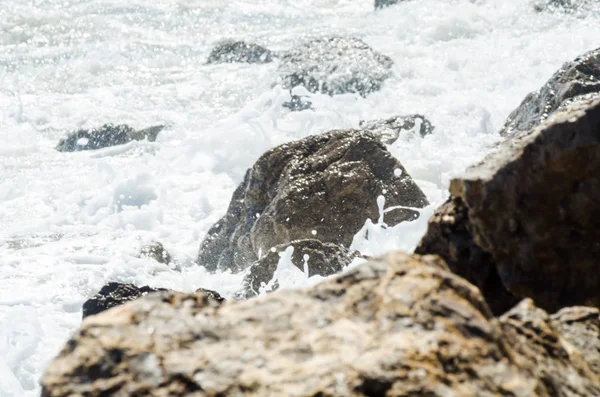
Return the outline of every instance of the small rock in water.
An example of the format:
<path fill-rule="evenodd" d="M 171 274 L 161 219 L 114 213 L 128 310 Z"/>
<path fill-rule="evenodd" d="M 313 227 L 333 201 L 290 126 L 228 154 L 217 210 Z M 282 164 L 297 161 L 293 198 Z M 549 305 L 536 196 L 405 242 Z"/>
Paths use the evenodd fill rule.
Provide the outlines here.
<path fill-rule="evenodd" d="M 390 6 L 396 4 L 404 0 L 375 0 L 375 9 L 378 9 Z"/>
<path fill-rule="evenodd" d="M 273 247 L 298 240 L 315 238 L 325 243 L 349 246 L 354 236 L 363 226 L 367 218 L 377 222 L 380 216 L 377 200 L 380 195 L 384 195 L 386 207 L 400 207 L 387 212 L 385 222 L 391 226 L 403 222 L 417 219 L 419 214 L 416 208 L 424 208 L 428 203 L 427 198 L 398 160 L 391 155 L 378 137 L 369 132 L 357 130 L 341 130 L 312 136 L 276 147 L 261 156 L 250 170 L 234 193 L 226 215 L 210 229 L 200 248 L 198 263 L 211 271 L 219 269 L 243 270 L 258 260 L 258 252 L 265 253 Z"/>
<path fill-rule="evenodd" d="M 563 12 L 570 13 L 574 12 L 578 10 L 584 10 L 595 2 L 595 0 L 537 0 L 533 2 L 534 10 L 540 12 L 546 11 L 553 12 Z"/>
<path fill-rule="evenodd" d="M 247 43 L 243 41 L 239 41 L 228 39 L 217 43 L 208 57 L 207 64 L 230 63 L 268 63 L 273 61 L 273 53 L 265 47 L 252 43 Z"/>
<path fill-rule="evenodd" d="M 71 133 L 61 139 L 55 149 L 62 152 L 68 152 L 99 149 L 107 147 L 125 144 L 134 140 L 140 140 L 147 139 L 152 142 L 155 141 L 158 134 L 164 127 L 163 125 L 150 127 L 142 130 L 137 131 L 127 125 L 118 125 L 106 124 L 99 128 L 87 130 L 82 129 Z"/>
<path fill-rule="evenodd" d="M 171 257 L 169 253 L 160 242 L 156 242 L 142 247 L 140 252 L 141 256 L 153 258 L 155 260 L 160 263 L 163 263 L 168 265 L 171 261 Z"/>
<path fill-rule="evenodd" d="M 357 93 L 363 96 L 380 89 L 384 81 L 392 75 L 392 69 L 393 61 L 388 57 L 375 51 L 364 42 L 358 38 L 333 36 L 313 39 L 300 44 L 284 54 L 278 67 L 279 81 L 284 88 L 291 89 L 297 86 L 303 86 L 312 93 L 322 93 L 330 95 L 349 93 Z"/>
<path fill-rule="evenodd" d="M 272 248 L 268 253 L 251 266 L 249 272 L 244 278 L 241 290 L 236 293 L 236 299 L 248 299 L 259 294 L 261 285 L 268 285 L 273 278 L 277 268 L 280 257 L 280 253 L 285 251 L 289 246 L 293 247 L 293 253 L 291 259 L 292 264 L 304 272 L 305 256 L 307 256 L 306 261 L 308 273 L 305 277 L 311 277 L 315 275 L 328 276 L 339 272 L 348 265 L 355 257 L 359 256 L 358 252 L 350 252 L 343 246 L 330 243 L 324 243 L 315 239 L 294 240 L 288 244 L 282 244 Z M 275 290 L 278 283 L 274 280 L 275 282 L 271 290 Z"/>
<path fill-rule="evenodd" d="M 431 123 L 424 115 L 415 114 L 414 115 L 398 116 L 387 119 L 379 120 L 360 121 L 359 127 L 364 130 L 369 131 L 381 137 L 382 141 L 387 144 L 392 144 L 398 139 L 402 131 L 406 131 L 417 130 L 418 134 L 423 137 L 432 133 L 435 127 Z"/>
<path fill-rule="evenodd" d="M 580 101 L 589 99 L 600 98 L 600 48 L 584 54 L 572 61 L 564 64 L 538 91 L 528 94 L 521 104 L 510 114 L 500 134 L 506 136 L 511 136 L 531 129 L 545 120 L 553 113 L 558 110 L 563 110 Z"/>

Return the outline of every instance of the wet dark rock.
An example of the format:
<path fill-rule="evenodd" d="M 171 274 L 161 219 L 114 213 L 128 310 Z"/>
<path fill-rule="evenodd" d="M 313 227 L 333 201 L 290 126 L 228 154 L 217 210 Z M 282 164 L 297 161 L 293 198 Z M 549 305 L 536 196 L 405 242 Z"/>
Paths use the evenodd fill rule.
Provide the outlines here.
<path fill-rule="evenodd" d="M 501 145 L 481 163 L 471 168 L 464 177 L 452 180 L 449 190 L 453 198 L 443 212 L 447 212 L 447 217 L 436 215 L 432 219 L 418 253 L 438 254 L 457 262 L 466 277 L 483 289 L 483 294 L 492 301 L 500 289 L 495 281 L 490 284 L 493 290 L 487 290 L 475 274 L 478 270 L 495 278 L 493 266 L 505 288 L 517 298 L 532 298 L 538 306 L 550 312 L 566 307 L 580 305 L 600 307 L 600 274 L 598 270 L 600 254 L 600 100 L 573 103 L 568 109 L 556 112 L 538 127 L 515 136 Z M 458 227 L 452 224 L 455 214 L 463 214 L 457 219 Z"/>
<path fill-rule="evenodd" d="M 99 128 L 87 130 L 83 129 L 73 132 L 61 139 L 55 149 L 62 152 L 68 152 L 99 149 L 107 147 L 125 144 L 134 140 L 142 140 L 146 139 L 151 142 L 155 141 L 158 134 L 165 126 L 155 126 L 137 131 L 127 125 L 118 125 L 106 124 Z"/>
<path fill-rule="evenodd" d="M 262 155 L 246 175 L 243 181 L 234 193 L 227 214 L 209 230 L 207 237 L 201 245 L 198 262 L 210 270 L 222 269 L 243 270 L 258 260 L 258 252 L 267 253 L 272 247 L 303 239 L 317 239 L 324 242 L 349 246 L 353 237 L 362 227 L 367 218 L 377 222 L 379 215 L 377 197 L 383 195 L 386 200 L 386 208 L 398 206 L 422 208 L 428 204 L 426 197 L 408 174 L 400 162 L 389 153 L 383 143 L 373 134 L 365 131 L 347 130 L 312 136 L 279 146 Z M 386 212 L 386 223 L 391 226 L 418 218 L 418 212 L 411 209 L 397 208 Z"/>
<path fill-rule="evenodd" d="M 405 0 L 375 0 L 375 9 L 378 9 L 390 6 L 396 4 L 397 4 Z"/>
<path fill-rule="evenodd" d="M 580 56 L 573 61 L 565 63 L 538 91 L 528 94 L 521 104 L 510 114 L 506 123 L 500 132 L 501 135 L 510 136 L 532 129 L 545 120 L 555 111 L 563 110 L 580 101 L 589 99 L 600 98 L 600 49 L 596 49 Z"/>
<path fill-rule="evenodd" d="M 282 244 L 272 248 L 268 253 L 252 265 L 249 270 L 243 281 L 242 288 L 235 295 L 236 299 L 248 299 L 258 295 L 262 285 L 268 286 L 275 274 L 280 257 L 280 253 L 284 252 L 289 246 L 293 247 L 292 262 L 299 269 L 304 271 L 305 256 L 309 257 L 307 261 L 308 278 L 317 275 L 324 276 L 328 276 L 339 272 L 349 265 L 352 260 L 359 255 L 356 251 L 351 253 L 343 246 L 330 243 L 324 243 L 315 239 L 295 240 L 288 244 Z M 270 290 L 275 290 L 279 286 L 276 279 Z"/>
<path fill-rule="evenodd" d="M 595 0 L 538 0 L 533 3 L 534 10 L 540 12 L 546 11 L 547 12 L 560 12 L 571 13 L 580 10 L 584 10 L 588 8 L 592 5 Z"/>
<path fill-rule="evenodd" d="M 148 257 L 153 259 L 160 263 L 168 264 L 171 263 L 171 257 L 169 253 L 160 242 L 153 242 L 153 243 L 143 246 L 140 253 L 142 257 Z"/>
<path fill-rule="evenodd" d="M 448 270 L 443 260 L 436 257 L 394 253 L 373 260 L 310 289 L 278 291 L 250 301 L 218 303 L 201 294 L 156 293 L 85 320 L 47 369 L 42 379 L 42 397 L 102 397 L 135 396 L 204 397 L 274 396 L 369 397 L 441 396 L 586 397 L 600 395 L 600 380 L 585 361 L 581 352 L 564 338 L 546 313 L 527 300 L 499 319 L 493 317 L 478 289 Z"/>
<path fill-rule="evenodd" d="M 278 69 L 279 81 L 284 88 L 291 89 L 297 86 L 303 86 L 312 93 L 322 93 L 330 95 L 349 93 L 357 93 L 363 96 L 380 89 L 384 81 L 392 75 L 392 67 L 393 63 L 390 58 L 375 51 L 360 39 L 348 37 L 339 37 L 335 36 L 313 39 L 300 44 L 293 48 L 282 56 Z"/>
<path fill-rule="evenodd" d="M 257 44 L 236 40 L 227 39 L 217 43 L 209 55 L 207 62 L 208 64 L 229 63 L 271 63 L 274 57 L 272 52 L 266 48 Z"/>
<path fill-rule="evenodd" d="M 166 289 L 156 288 L 146 286 L 138 287 L 132 284 L 114 282 L 110 282 L 102 287 L 98 293 L 84 303 L 82 308 L 83 314 L 83 318 L 100 313 L 113 307 L 118 306 L 130 301 L 137 299 L 146 294 L 159 291 L 167 291 Z"/>
<path fill-rule="evenodd" d="M 115 282 L 110 282 L 102 287 L 98 293 L 84 303 L 82 308 L 83 314 L 83 318 L 103 312 L 114 307 L 122 305 L 126 303 L 137 299 L 150 293 L 161 292 L 176 292 L 162 288 L 155 288 L 147 286 L 138 287 L 132 284 Z M 205 294 L 210 299 L 219 302 L 226 300 L 217 292 L 200 288 L 196 292 Z"/>
<path fill-rule="evenodd" d="M 417 114 L 412 115 L 398 116 L 387 119 L 378 120 L 360 121 L 359 127 L 364 130 L 369 131 L 377 135 L 381 136 L 382 141 L 387 144 L 391 144 L 395 142 L 403 131 L 413 131 L 422 137 L 431 134 L 435 128 L 425 116 Z"/>

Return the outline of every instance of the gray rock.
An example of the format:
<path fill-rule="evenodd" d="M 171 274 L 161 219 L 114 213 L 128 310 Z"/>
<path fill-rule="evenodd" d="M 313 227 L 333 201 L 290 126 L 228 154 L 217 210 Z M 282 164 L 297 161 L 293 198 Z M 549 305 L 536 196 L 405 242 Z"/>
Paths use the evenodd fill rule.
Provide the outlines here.
<path fill-rule="evenodd" d="M 292 263 L 301 270 L 304 271 L 305 256 L 307 256 L 308 278 L 315 275 L 326 276 L 338 273 L 351 263 L 350 262 L 359 255 L 356 251 L 351 253 L 343 246 L 330 243 L 324 243 L 315 239 L 294 240 L 288 244 L 283 244 L 272 248 L 266 255 L 261 258 L 250 267 L 249 272 L 245 277 L 243 281 L 242 288 L 235 295 L 235 299 L 248 299 L 258 295 L 260 289 L 263 284 L 267 286 L 274 276 L 280 257 L 279 253 L 285 251 L 289 246 L 293 246 Z M 278 283 L 276 279 L 271 290 L 276 290 L 278 287 Z"/>
<path fill-rule="evenodd" d="M 566 109 L 571 105 L 583 100 L 600 98 L 600 48 L 582 55 L 571 62 L 565 63 L 538 91 L 528 94 L 521 104 L 510 114 L 506 123 L 500 132 L 501 135 L 510 136 L 532 129 L 545 120 L 554 112 Z"/>
<path fill-rule="evenodd" d="M 146 139 L 151 142 L 155 141 L 158 134 L 165 126 L 155 126 L 137 131 L 127 125 L 118 125 L 106 124 L 97 129 L 86 130 L 82 129 L 71 133 L 61 139 L 55 149 L 62 152 L 68 152 L 88 150 L 94 150 L 117 145 L 121 145 L 136 140 L 142 140 Z"/>
<path fill-rule="evenodd" d="M 260 63 L 260 64 L 272 62 L 274 55 L 270 50 L 260 45 L 237 40 L 227 39 L 217 43 L 211 52 L 207 60 L 207 64 L 230 63 Z"/>
<path fill-rule="evenodd" d="M 404 0 L 375 0 L 375 5 L 374 3 L 375 9 L 379 9 L 393 5 L 394 5 L 399 3 Z"/>
<path fill-rule="evenodd" d="M 433 256 L 422 257 L 396 253 L 372 261 L 307 290 L 279 291 L 250 301 L 218 303 L 201 294 L 156 293 L 85 320 L 46 371 L 42 379 L 42 397 L 115 397 L 119 396 L 156 397 L 252 396 L 327 397 L 483 396 L 546 397 L 554 396 L 587 397 L 600 394 L 600 379 L 589 367 L 577 348 L 566 341 L 547 314 L 526 301 L 499 320 L 493 317 L 477 288 L 447 270 L 443 261 Z"/>
<path fill-rule="evenodd" d="M 282 56 L 278 69 L 279 81 L 284 87 L 290 89 L 297 86 L 303 86 L 309 91 L 315 93 L 324 93 L 330 95 L 349 93 L 358 93 L 363 96 L 380 89 L 384 81 L 392 75 L 392 67 L 393 63 L 390 58 L 375 51 L 364 42 L 357 38 L 333 36 L 313 39 L 300 44 L 293 48 Z"/>
<path fill-rule="evenodd" d="M 315 238 L 323 242 L 349 246 L 354 235 L 360 230 L 367 218 L 376 221 L 380 215 L 376 197 L 383 195 L 386 199 L 386 207 L 402 207 L 389 210 L 385 216 L 386 223 L 392 225 L 416 219 L 419 212 L 404 207 L 423 208 L 428 204 L 426 197 L 408 174 L 400 162 L 389 153 L 383 143 L 373 134 L 365 131 L 343 130 L 309 137 L 279 146 L 262 155 L 246 175 L 243 181 L 234 193 L 227 214 L 210 229 L 200 249 L 198 262 L 209 270 L 224 269 L 241 270 L 246 268 L 258 259 L 259 252 L 266 253 L 273 247 L 297 240 Z"/>
<path fill-rule="evenodd" d="M 416 130 L 421 137 L 431 134 L 435 128 L 425 116 L 417 114 L 412 115 L 398 116 L 387 119 L 378 120 L 360 121 L 359 126 L 362 129 L 373 133 L 380 136 L 383 142 L 387 144 L 391 144 L 395 142 L 403 131 L 411 131 Z"/>
<path fill-rule="evenodd" d="M 537 0 L 533 2 L 534 10 L 540 12 L 559 12 L 572 13 L 579 10 L 584 10 L 588 9 L 594 2 L 594 0 Z"/>
<path fill-rule="evenodd" d="M 468 215 L 458 222 L 464 224 L 459 230 L 467 230 L 470 240 L 483 252 L 473 256 L 456 254 L 461 266 L 468 275 L 480 271 L 495 277 L 490 267 L 495 267 L 505 289 L 518 298 L 532 298 L 538 306 L 552 312 L 565 307 L 580 305 L 600 307 L 600 273 L 597 268 L 600 255 L 600 99 L 595 101 L 582 101 L 556 113 L 536 128 L 519 134 L 501 145 L 481 163 L 471 168 L 464 177 L 455 179 L 450 184 L 451 206 L 464 206 L 464 210 L 457 207 L 450 212 L 462 212 Z M 422 245 L 428 247 L 417 252 L 446 256 L 455 249 L 456 243 L 465 233 L 438 232 L 445 227 L 440 221 L 452 222 L 451 218 L 433 217 Z M 490 291 L 482 289 L 487 299 L 495 294 Z"/>
<path fill-rule="evenodd" d="M 143 257 L 148 257 L 153 259 L 160 263 L 169 264 L 171 263 L 171 257 L 169 253 L 160 242 L 153 242 L 152 244 L 146 245 L 141 248 L 140 255 Z"/>

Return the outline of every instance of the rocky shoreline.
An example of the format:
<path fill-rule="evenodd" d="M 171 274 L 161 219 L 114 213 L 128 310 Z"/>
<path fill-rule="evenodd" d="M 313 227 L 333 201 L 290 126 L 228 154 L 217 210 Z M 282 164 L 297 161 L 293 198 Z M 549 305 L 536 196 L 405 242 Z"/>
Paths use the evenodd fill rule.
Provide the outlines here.
<path fill-rule="evenodd" d="M 198 264 L 211 271 L 228 270 L 247 273 L 235 300 L 226 301 L 213 291 L 201 290 L 191 294 L 111 283 L 84 305 L 85 321 L 48 368 L 42 381 L 44 397 L 87 396 L 493 396 L 600 396 L 600 178 L 600 50 L 593 50 L 564 65 L 540 90 L 527 96 L 509 117 L 500 133 L 505 138 L 484 160 L 450 183 L 449 200 L 437 210 L 414 254 L 394 252 L 346 269 L 361 253 L 347 250 L 367 218 L 376 222 L 385 206 L 388 226 L 415 220 L 429 201 L 398 160 L 385 147 L 406 131 L 419 138 L 436 132 L 424 115 L 410 115 L 361 123 L 361 129 L 332 131 L 277 146 L 260 157 L 235 191 L 226 215 L 212 227 L 199 249 Z M 391 72 L 391 61 L 359 41 L 336 37 L 309 41 L 280 56 L 279 81 L 287 90 L 302 85 L 309 91 L 332 95 L 348 92 L 366 95 L 379 89 Z M 162 126 L 136 131 L 127 126 L 105 126 L 98 130 L 76 132 L 61 141 L 58 151 L 91 150 L 141 139 L 155 140 Z M 308 276 L 340 274 L 308 289 L 276 291 L 279 254 L 291 247 L 290 262 Z M 264 47 L 223 42 L 208 62 L 269 62 L 274 55 Z M 169 263 L 169 254 L 160 244 L 141 253 Z M 347 63 L 343 73 L 335 74 L 337 62 Z M 265 286 L 270 293 L 255 298 Z"/>

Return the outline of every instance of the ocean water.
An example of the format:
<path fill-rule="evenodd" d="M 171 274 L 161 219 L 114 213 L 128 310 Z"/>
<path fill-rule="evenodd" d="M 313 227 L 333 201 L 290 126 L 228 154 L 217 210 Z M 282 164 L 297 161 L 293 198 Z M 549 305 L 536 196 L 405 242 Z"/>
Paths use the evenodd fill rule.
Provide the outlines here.
<path fill-rule="evenodd" d="M 38 382 L 46 365 L 80 324 L 82 303 L 109 280 L 192 291 L 200 287 L 214 289 L 229 297 L 240 286 L 241 274 L 209 274 L 194 263 L 198 247 L 208 228 L 224 214 L 232 193 L 245 172 L 264 151 L 280 143 L 337 128 L 357 127 L 360 120 L 414 113 L 425 114 L 437 128 L 433 134 L 422 139 L 406 135 L 389 147 L 433 203 L 413 222 L 386 229 L 368 222 L 369 239 L 358 233 L 353 246 L 371 255 L 394 249 L 412 250 L 425 230 L 427 218 L 446 197 L 449 180 L 485 155 L 506 117 L 528 92 L 539 87 L 562 63 L 600 45 L 600 15 L 596 10 L 572 14 L 535 13 L 528 0 L 415 0 L 374 12 L 372 0 L 164 0 L 153 2 L 133 0 L 0 0 L 0 397 L 39 396 Z M 293 113 L 280 106 L 288 94 L 274 84 L 277 65 L 204 65 L 213 42 L 228 36 L 258 42 L 274 50 L 285 50 L 304 38 L 327 34 L 353 35 L 395 60 L 394 75 L 380 91 L 364 98 L 355 95 L 313 96 L 315 110 Z M 135 142 L 122 146 L 81 153 L 59 153 L 53 149 L 64 132 L 111 122 L 141 128 L 156 124 L 168 125 L 156 142 Z M 161 241 L 175 259 L 177 269 L 138 256 L 141 245 L 154 240 Z M 284 288 L 312 284 L 301 272 L 286 272 Z"/>

